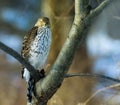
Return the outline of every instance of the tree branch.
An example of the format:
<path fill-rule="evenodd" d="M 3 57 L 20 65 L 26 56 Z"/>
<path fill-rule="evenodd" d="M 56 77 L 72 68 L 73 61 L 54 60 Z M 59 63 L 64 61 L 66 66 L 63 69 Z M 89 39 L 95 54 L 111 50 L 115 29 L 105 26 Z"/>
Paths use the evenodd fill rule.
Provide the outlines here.
<path fill-rule="evenodd" d="M 39 73 L 37 71 L 39 70 L 34 69 L 34 67 L 27 62 L 22 56 L 19 55 L 21 54 L 19 54 L 14 50 L 11 48 L 10 48 L 1 42 L 0 43 L 0 49 L 1 49 L 12 56 L 16 59 L 23 65 L 27 68 L 33 77 L 33 79 L 34 77 L 36 81 L 37 81 L 39 77 Z"/>
<path fill-rule="evenodd" d="M 90 103 L 90 99 L 91 100 L 99 93 L 107 90 L 110 89 L 117 87 L 119 87 L 120 85 L 120 83 L 112 85 L 111 85 L 98 90 L 99 91 L 97 91 L 87 99 L 84 103 L 84 105 L 87 105 L 89 101 Z"/>
<path fill-rule="evenodd" d="M 93 18 L 99 15 L 108 5 L 114 1 L 116 0 L 104 0 L 99 6 L 92 11 L 91 12 L 89 18 Z"/>
<path fill-rule="evenodd" d="M 66 78 L 79 76 L 82 77 L 87 77 L 98 78 L 108 80 L 115 82 L 116 82 L 120 83 L 120 80 L 118 79 L 117 79 L 107 76 L 99 74 L 93 74 L 85 73 L 87 74 L 83 73 L 78 73 L 80 74 L 66 74 L 65 77 Z"/>
<path fill-rule="evenodd" d="M 84 0 L 76 0 L 75 3 L 75 14 L 78 15 L 82 14 L 84 11 Z"/>

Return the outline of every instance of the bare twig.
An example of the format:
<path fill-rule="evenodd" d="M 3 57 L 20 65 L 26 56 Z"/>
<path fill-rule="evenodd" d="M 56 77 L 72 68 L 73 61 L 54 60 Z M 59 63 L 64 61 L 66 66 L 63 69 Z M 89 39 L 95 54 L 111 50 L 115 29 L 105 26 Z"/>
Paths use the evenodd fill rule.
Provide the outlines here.
<path fill-rule="evenodd" d="M 113 88 L 120 86 L 120 82 L 119 84 L 110 85 L 110 86 L 100 89 L 97 91 L 84 102 L 85 105 L 89 104 L 87 103 L 90 102 L 90 100 L 91 100 L 99 93 L 107 90 Z"/>
<path fill-rule="evenodd" d="M 66 78 L 79 76 L 80 77 L 87 77 L 98 78 L 108 80 L 115 82 L 116 82 L 120 83 L 120 80 L 118 79 L 117 79 L 107 76 L 99 74 L 93 74 L 85 73 L 87 74 L 83 73 L 78 73 L 80 74 L 66 74 L 65 77 Z"/>
<path fill-rule="evenodd" d="M 98 7 L 91 11 L 91 12 L 89 16 L 91 16 L 88 18 L 92 18 L 98 16 L 108 5 L 114 1 L 116 0 L 104 0 Z"/>

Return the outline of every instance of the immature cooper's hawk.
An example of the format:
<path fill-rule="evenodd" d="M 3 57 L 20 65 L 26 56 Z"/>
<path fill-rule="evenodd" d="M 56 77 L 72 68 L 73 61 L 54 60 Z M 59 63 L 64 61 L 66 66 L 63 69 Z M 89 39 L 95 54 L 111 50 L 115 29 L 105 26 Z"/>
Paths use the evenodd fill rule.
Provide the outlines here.
<path fill-rule="evenodd" d="M 42 70 L 44 67 L 47 57 L 49 53 L 51 42 L 51 33 L 49 19 L 46 17 L 42 17 L 44 18 L 39 18 L 34 27 L 28 32 L 24 38 L 23 45 L 21 53 L 23 57 L 24 58 L 36 69 Z M 22 77 L 25 78 L 28 83 L 28 92 L 27 97 L 28 95 L 28 101 L 31 102 L 32 98 L 32 94 L 33 88 L 34 83 L 33 82 L 32 83 L 33 79 L 28 70 L 24 67 L 23 68 Z"/>

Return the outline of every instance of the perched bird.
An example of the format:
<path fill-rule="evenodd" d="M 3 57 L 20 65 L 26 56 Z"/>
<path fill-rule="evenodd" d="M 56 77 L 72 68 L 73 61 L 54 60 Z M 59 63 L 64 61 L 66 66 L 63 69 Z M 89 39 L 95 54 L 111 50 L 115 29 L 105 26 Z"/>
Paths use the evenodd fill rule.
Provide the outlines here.
<path fill-rule="evenodd" d="M 26 59 L 36 70 L 43 70 L 49 53 L 51 42 L 51 32 L 49 19 L 46 17 L 41 17 L 43 18 L 39 18 L 34 27 L 30 30 L 28 32 L 25 36 L 24 39 L 21 53 L 22 57 Z M 30 74 L 30 72 L 24 67 L 23 66 L 22 76 L 28 83 L 28 92 L 27 94 L 28 98 L 28 102 L 31 102 L 32 100 L 32 94 L 34 87 L 35 83 L 34 85 L 34 80 Z M 44 74 L 43 75 L 44 77 Z"/>

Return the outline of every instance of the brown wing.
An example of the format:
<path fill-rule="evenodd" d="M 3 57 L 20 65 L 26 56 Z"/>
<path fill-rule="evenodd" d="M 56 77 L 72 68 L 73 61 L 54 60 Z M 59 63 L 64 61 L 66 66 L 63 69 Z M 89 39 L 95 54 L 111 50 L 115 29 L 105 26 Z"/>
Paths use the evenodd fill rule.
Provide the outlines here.
<path fill-rule="evenodd" d="M 23 57 L 24 58 L 27 60 L 28 60 L 30 48 L 31 41 L 32 42 L 37 34 L 38 27 L 36 27 L 38 26 L 34 27 L 29 31 L 28 32 L 25 36 L 24 39 L 22 48 L 21 53 L 21 54 Z M 24 67 L 22 67 L 22 68 L 22 72 L 21 70 L 22 76 L 23 79 Z"/>
<path fill-rule="evenodd" d="M 29 56 L 30 46 L 31 43 L 34 39 L 37 34 L 38 27 L 36 27 L 38 26 L 34 27 L 29 31 L 28 32 L 25 36 L 24 39 L 22 49 L 21 54 L 23 57 L 24 58 L 27 60 Z"/>

